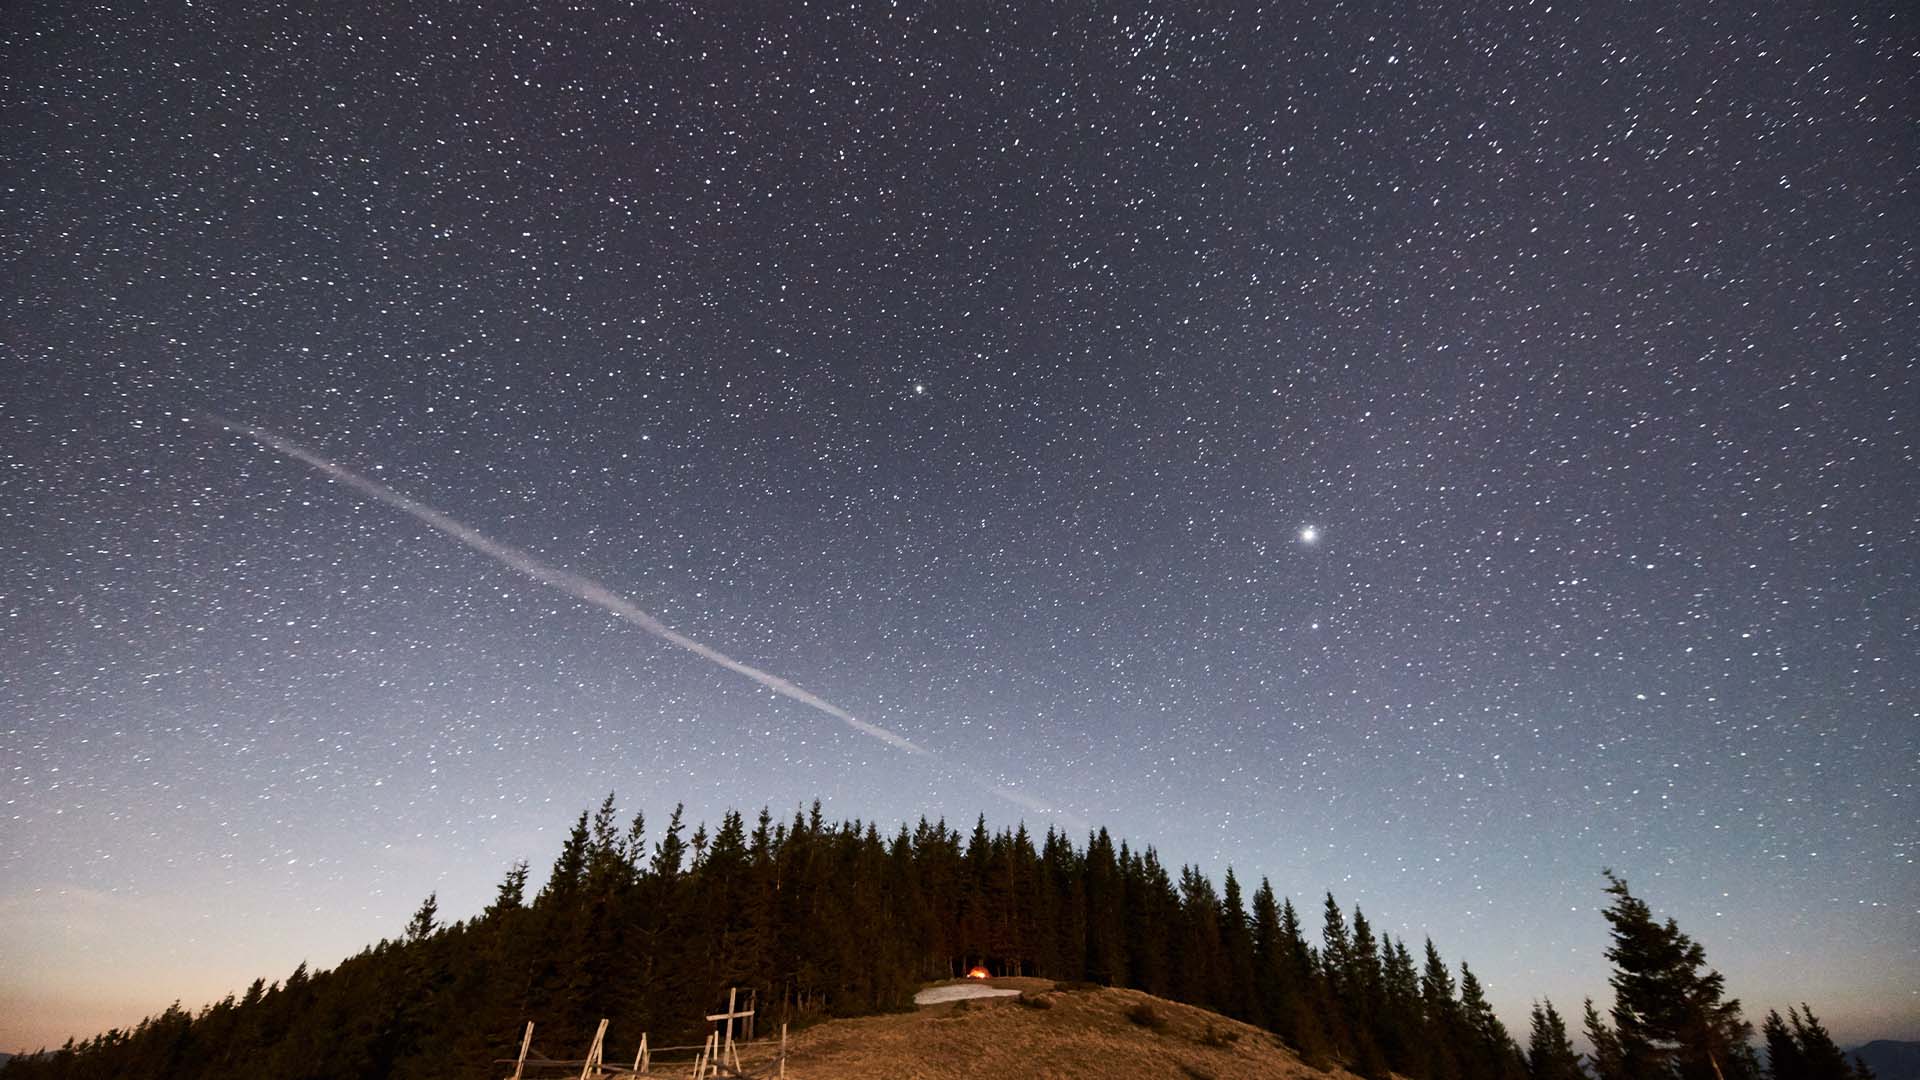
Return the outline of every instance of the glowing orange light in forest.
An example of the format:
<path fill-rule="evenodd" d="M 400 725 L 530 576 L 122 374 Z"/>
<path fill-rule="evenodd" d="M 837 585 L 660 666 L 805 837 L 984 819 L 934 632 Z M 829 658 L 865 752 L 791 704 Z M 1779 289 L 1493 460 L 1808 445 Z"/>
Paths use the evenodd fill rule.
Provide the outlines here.
<path fill-rule="evenodd" d="M 985 967 L 979 966 L 975 966 L 967 973 L 966 978 L 971 979 L 985 980 L 991 978 L 990 973 Z"/>

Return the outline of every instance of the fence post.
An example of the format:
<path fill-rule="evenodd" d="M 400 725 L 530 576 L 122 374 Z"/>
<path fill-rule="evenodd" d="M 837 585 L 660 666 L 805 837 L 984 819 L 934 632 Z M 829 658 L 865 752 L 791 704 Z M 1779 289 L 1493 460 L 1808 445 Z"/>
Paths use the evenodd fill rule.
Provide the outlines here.
<path fill-rule="evenodd" d="M 524 1067 L 530 1048 L 532 1034 L 534 1029 L 534 1023 L 530 1021 L 527 1024 L 512 1080 L 522 1080 Z"/>
<path fill-rule="evenodd" d="M 580 1075 L 580 1080 L 589 1080 L 590 1075 L 597 1074 L 603 1055 L 604 1038 L 609 1023 L 609 1019 L 603 1018 L 600 1022 Z"/>

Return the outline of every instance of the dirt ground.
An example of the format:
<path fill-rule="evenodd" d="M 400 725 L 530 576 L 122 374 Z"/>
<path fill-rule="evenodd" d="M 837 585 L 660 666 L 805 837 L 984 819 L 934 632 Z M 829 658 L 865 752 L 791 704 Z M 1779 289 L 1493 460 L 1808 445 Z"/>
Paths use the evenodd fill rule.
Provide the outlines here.
<path fill-rule="evenodd" d="M 787 1075 L 795 1080 L 981 1080 L 1049 1078 L 1056 1080 L 1231 1080 L 1253 1077 L 1352 1080 L 1344 1070 L 1323 1073 L 1305 1066 L 1271 1034 L 1208 1012 L 1134 991 L 1105 988 L 1058 990 L 1050 980 L 1023 978 L 991 979 L 992 986 L 1023 990 L 1023 996 L 977 999 L 926 1006 L 909 1013 L 835 1021 L 798 1033 L 792 1045 Z M 1144 1006 L 1152 1011 L 1140 1024 L 1128 1014 Z"/>

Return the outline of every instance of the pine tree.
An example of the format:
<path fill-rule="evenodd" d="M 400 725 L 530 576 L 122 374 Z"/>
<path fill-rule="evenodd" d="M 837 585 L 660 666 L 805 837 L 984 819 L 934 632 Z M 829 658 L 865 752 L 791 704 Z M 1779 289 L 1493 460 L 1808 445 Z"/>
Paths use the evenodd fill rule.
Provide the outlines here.
<path fill-rule="evenodd" d="M 1177 954 L 1177 978 L 1175 985 L 1179 999 L 1220 1011 L 1228 992 L 1228 965 L 1221 934 L 1221 903 L 1210 879 L 1197 868 L 1182 866 L 1179 882 L 1181 941 Z"/>
<path fill-rule="evenodd" d="M 1347 999 L 1350 1010 L 1355 1016 L 1368 1017 L 1378 1015 L 1383 1005 L 1382 980 L 1382 967 L 1379 943 L 1361 909 L 1356 905 L 1353 915 L 1351 945 L 1347 971 L 1341 980 L 1347 989 Z"/>
<path fill-rule="evenodd" d="M 1459 1036 L 1460 1058 L 1470 1063 L 1469 1074 L 1493 1080 L 1505 1077 L 1517 1078 L 1525 1075 L 1525 1065 L 1502 1022 L 1497 1018 L 1485 997 L 1483 987 L 1464 960 L 1461 965 L 1460 994 L 1461 1027 Z"/>
<path fill-rule="evenodd" d="M 1102 828 L 1089 838 L 1084 860 L 1084 891 L 1086 939 L 1085 967 L 1087 979 L 1109 985 L 1124 985 L 1128 971 L 1127 963 L 1121 878 L 1113 843 L 1107 830 Z"/>
<path fill-rule="evenodd" d="M 678 880 L 683 871 L 688 849 L 686 843 L 682 840 L 684 804 L 677 804 L 670 816 L 667 829 L 661 841 L 656 843 L 650 871 L 660 884 L 670 887 Z"/>
<path fill-rule="evenodd" d="M 1390 1068 L 1380 1037 L 1385 1015 L 1379 943 L 1360 908 L 1356 905 L 1353 916 L 1351 937 L 1344 971 L 1338 980 L 1343 992 L 1341 1002 L 1345 1023 L 1351 1039 L 1352 1070 L 1365 1077 L 1385 1077 Z"/>
<path fill-rule="evenodd" d="M 707 995 L 719 994 L 727 987 L 750 982 L 760 965 L 764 941 L 764 928 L 752 907 L 749 876 L 749 857 L 743 820 L 737 811 L 728 810 L 714 834 L 695 880 L 691 884 L 694 908 L 714 929 L 703 957 L 705 971 L 704 984 Z"/>
<path fill-rule="evenodd" d="M 1461 1021 L 1459 1004 L 1455 997 L 1455 984 L 1451 973 L 1431 939 L 1425 941 L 1424 966 L 1420 983 L 1428 1059 L 1425 1071 L 1432 1080 L 1454 1080 L 1462 1076 L 1462 1064 L 1458 1049 Z"/>
<path fill-rule="evenodd" d="M 1585 1080 L 1579 1055 L 1574 1051 L 1563 1019 L 1549 1000 L 1534 1004 L 1531 1013 L 1531 1028 L 1527 1060 L 1527 1080 Z"/>
<path fill-rule="evenodd" d="M 430 892 L 411 917 L 405 929 L 405 940 L 410 944 L 417 944 L 432 936 L 439 928 L 438 917 L 437 892 Z"/>
<path fill-rule="evenodd" d="M 1376 1025 L 1382 1048 L 1392 1069 L 1405 1075 L 1421 1071 L 1424 1058 L 1421 1047 L 1421 1029 L 1422 1021 L 1419 976 L 1404 940 L 1397 940 L 1382 934 L 1383 973 L 1381 983 L 1382 1013 Z"/>
<path fill-rule="evenodd" d="M 1458 1006 L 1455 997 L 1455 984 L 1450 970 L 1438 952 L 1432 940 L 1428 938 L 1425 943 L 1425 966 L 1421 981 L 1421 991 L 1425 1014 L 1430 1023 L 1450 1023 L 1455 1016 Z"/>
<path fill-rule="evenodd" d="M 1286 958 L 1296 983 L 1303 987 L 1313 974 L 1315 963 L 1311 948 L 1306 941 L 1300 917 L 1290 898 L 1282 900 L 1281 919 L 1282 940 Z"/>
<path fill-rule="evenodd" d="M 960 923 L 961 967 L 969 968 L 988 959 L 991 952 L 989 920 L 988 916 L 992 839 L 986 825 L 984 814 L 980 814 L 968 840 L 963 859 L 963 886 L 960 892 Z"/>
<path fill-rule="evenodd" d="M 1769 1070 L 1772 1080 L 1810 1080 L 1807 1063 L 1792 1029 L 1776 1010 L 1770 1010 L 1761 1026 L 1767 1054 Z"/>
<path fill-rule="evenodd" d="M 1636 1062 L 1630 1062 L 1618 1036 L 1601 1018 L 1591 998 L 1584 1001 L 1584 1026 L 1589 1042 L 1595 1047 L 1590 1060 L 1595 1077 L 1599 1080 L 1640 1080 Z"/>
<path fill-rule="evenodd" d="M 1352 972 L 1351 940 L 1344 914 L 1332 894 L 1328 892 L 1324 901 L 1321 958 L 1321 969 L 1328 988 L 1336 1002 L 1344 1000 L 1347 992 L 1347 984 Z"/>
<path fill-rule="evenodd" d="M 1297 911 L 1289 900 L 1280 902 L 1265 878 L 1255 895 L 1252 919 L 1254 999 L 1261 1014 L 1260 1023 L 1276 1033 L 1308 1063 L 1318 1068 L 1329 1063 L 1331 1050 L 1309 996 L 1315 976 L 1310 948 L 1303 938 Z"/>
<path fill-rule="evenodd" d="M 1632 895 L 1626 882 L 1610 871 L 1605 872 L 1613 902 L 1604 914 L 1611 927 L 1612 942 L 1605 955 L 1616 967 L 1610 982 L 1617 996 L 1612 1016 L 1622 1055 L 1649 1075 L 1676 1075 L 1686 1080 L 1730 1080 L 1751 1076 L 1757 1069 L 1746 1043 L 1752 1028 L 1742 1019 L 1738 1000 L 1723 999 L 1724 977 L 1705 966 L 1704 949 L 1679 930 L 1673 919 L 1657 924 L 1646 904 Z"/>
<path fill-rule="evenodd" d="M 485 912 L 485 917 L 494 918 L 509 912 L 522 910 L 529 867 L 527 860 L 518 860 L 510 867 L 505 877 L 497 888 L 495 899 Z"/>
<path fill-rule="evenodd" d="M 564 906 L 571 903 L 583 884 L 589 841 L 588 814 L 583 811 L 573 826 L 556 859 L 540 895 L 540 899 L 547 899 Z"/>
<path fill-rule="evenodd" d="M 1232 869 L 1228 866 L 1224 881 L 1220 921 L 1222 949 L 1225 953 L 1227 997 L 1224 1010 L 1228 1016 L 1247 1022 L 1253 1015 L 1254 964 L 1252 935 L 1240 885 Z"/>
<path fill-rule="evenodd" d="M 1252 967 L 1254 1022 L 1271 1030 L 1280 1031 L 1290 987 L 1282 936 L 1278 901 L 1269 881 L 1263 878 L 1253 897 L 1251 920 Z"/>
<path fill-rule="evenodd" d="M 1803 1003 L 1796 1009 L 1790 1008 L 1787 1021 L 1783 1024 L 1777 1012 L 1770 1011 L 1763 1028 L 1774 1080 L 1852 1080 L 1855 1071 L 1809 1006 Z"/>

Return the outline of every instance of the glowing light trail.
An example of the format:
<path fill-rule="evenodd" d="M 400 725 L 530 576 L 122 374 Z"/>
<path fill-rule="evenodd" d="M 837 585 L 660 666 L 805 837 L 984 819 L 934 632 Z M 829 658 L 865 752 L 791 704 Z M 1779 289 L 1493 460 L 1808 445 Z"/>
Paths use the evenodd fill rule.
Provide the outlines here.
<path fill-rule="evenodd" d="M 546 564 L 526 551 L 500 543 L 426 505 L 330 461 L 310 449 L 267 430 L 202 413 L 204 419 L 228 431 L 242 434 L 263 446 L 311 466 L 336 481 L 403 512 L 430 527 L 528 577 L 595 606 L 666 641 L 840 721 L 860 733 L 911 754 L 926 755 L 927 751 L 895 732 L 863 720 L 787 680 L 734 659 L 716 649 L 681 634 L 605 586 L 580 575 Z M 998 793 L 1019 804 L 1041 809 L 1039 804 L 1001 789 Z"/>

